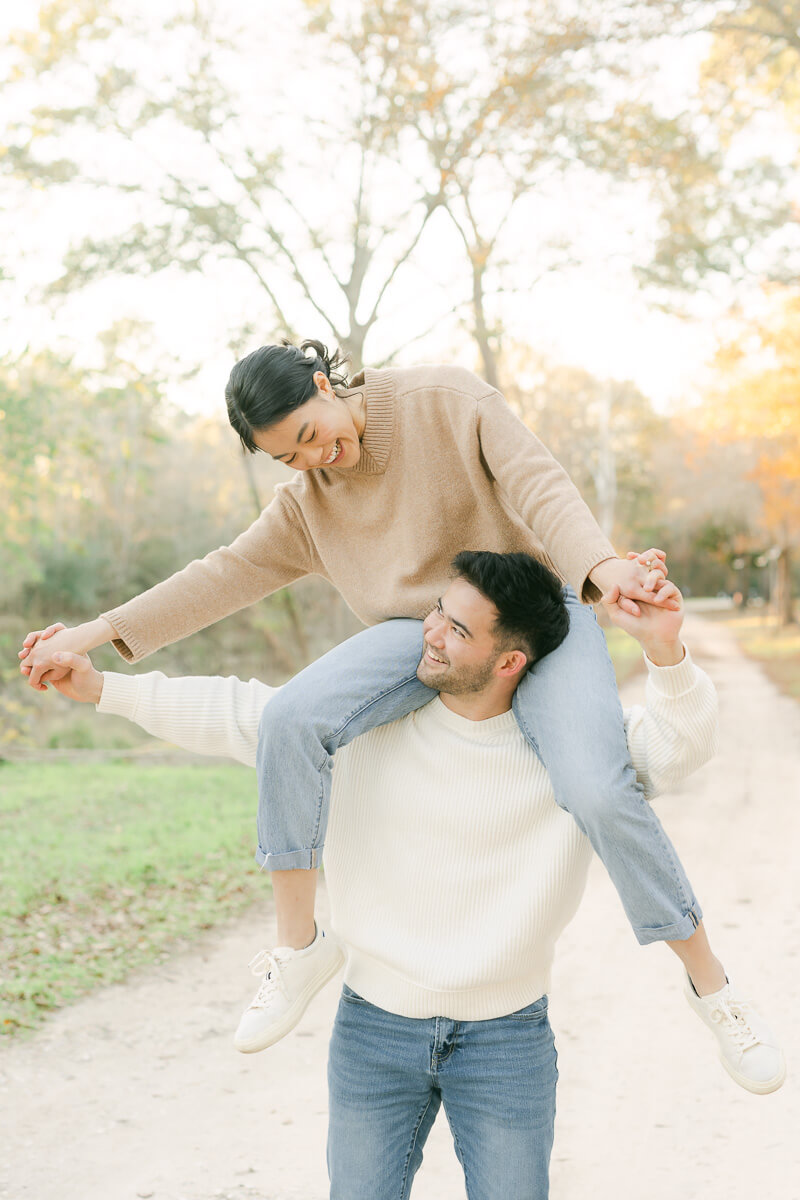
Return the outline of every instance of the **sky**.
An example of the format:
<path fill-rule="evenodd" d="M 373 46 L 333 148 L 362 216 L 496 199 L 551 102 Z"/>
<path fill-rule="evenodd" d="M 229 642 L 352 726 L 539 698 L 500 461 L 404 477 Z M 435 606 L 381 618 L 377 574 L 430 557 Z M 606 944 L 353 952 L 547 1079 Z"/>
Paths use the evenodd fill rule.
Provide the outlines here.
<path fill-rule="evenodd" d="M 233 270 L 211 266 L 197 279 L 172 270 L 150 279 L 110 278 L 88 288 L 56 306 L 37 301 L 41 284 L 57 275 L 61 253 L 86 225 L 87 210 L 98 227 L 109 217 L 99 196 L 32 192 L 0 216 L 0 237 L 24 251 L 15 256 L 15 282 L 0 286 L 0 334 L 11 352 L 52 345 L 73 354 L 79 363 L 92 364 L 98 357 L 97 333 L 117 319 L 132 318 L 150 323 L 153 330 L 152 362 L 168 362 L 168 398 L 191 412 L 209 414 L 221 411 L 224 383 L 234 357 L 228 343 L 237 326 L 248 320 L 258 327 L 260 314 L 252 312 L 252 294 Z M 504 312 L 505 333 L 512 340 L 530 343 L 538 354 L 581 366 L 603 378 L 632 379 L 662 412 L 693 397 L 705 378 L 730 296 L 701 294 L 694 300 L 691 319 L 681 318 L 656 309 L 639 290 L 631 268 L 631 257 L 652 217 L 646 201 L 635 196 L 586 195 L 578 183 L 552 199 L 552 215 L 566 216 L 575 239 L 576 266 L 546 274 L 529 288 L 524 277 L 516 279 L 518 290 Z M 423 272 L 410 270 L 392 300 L 393 337 L 400 343 L 416 335 L 422 313 L 449 312 L 458 296 L 454 264 L 442 238 L 431 238 Z M 398 364 L 443 358 L 475 367 L 475 349 L 452 319 L 399 355 Z M 656 71 L 666 104 L 676 105 L 693 86 L 702 45 L 663 55 Z M 290 35 L 283 54 L 276 47 L 273 84 L 285 98 L 297 84 L 298 71 L 286 69 L 293 57 Z M 0 39 L 10 25 L 33 24 L 37 7 L 34 0 L 21 0 L 0 13 Z M 301 72 L 304 97 L 312 106 L 333 103 L 323 73 Z M 318 321 L 307 336 L 326 336 Z M 537 218 L 548 220 L 545 204 Z M 192 372 L 190 382 L 177 377 Z M 316 85 L 322 94 L 310 95 Z M 526 237 L 523 224 L 517 236 Z"/>

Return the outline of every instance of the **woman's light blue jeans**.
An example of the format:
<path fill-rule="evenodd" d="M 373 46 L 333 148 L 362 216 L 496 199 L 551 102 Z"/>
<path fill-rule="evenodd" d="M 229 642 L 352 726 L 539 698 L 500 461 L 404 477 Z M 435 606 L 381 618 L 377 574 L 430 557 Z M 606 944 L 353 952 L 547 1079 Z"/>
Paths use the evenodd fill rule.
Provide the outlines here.
<path fill-rule="evenodd" d="M 332 1200 L 406 1200 L 423 1156 L 424 1145 L 440 1106 L 444 1108 L 463 1170 L 468 1200 L 547 1200 L 549 1163 L 553 1140 L 557 1072 L 555 1047 L 544 997 L 511 1015 L 486 1021 L 458 1022 L 444 1018 L 414 1019 L 393 1015 L 369 1003 L 344 986 L 330 1044 L 328 1069 L 329 1091 L 328 1165 Z"/>
<path fill-rule="evenodd" d="M 566 589 L 571 628 L 564 642 L 523 677 L 512 706 L 519 726 L 549 773 L 557 803 L 571 814 L 605 864 L 639 943 L 687 939 L 703 916 L 677 854 L 638 784 L 630 759 L 612 664 L 594 613 Z M 308 869 L 320 865 L 328 817 L 332 760 L 336 750 L 362 733 L 403 716 L 431 701 L 432 692 L 415 677 L 422 650 L 422 622 L 402 619 L 381 623 L 350 638 L 290 680 L 266 705 L 261 721 L 257 762 L 259 797 L 257 861 L 267 870 Z"/>

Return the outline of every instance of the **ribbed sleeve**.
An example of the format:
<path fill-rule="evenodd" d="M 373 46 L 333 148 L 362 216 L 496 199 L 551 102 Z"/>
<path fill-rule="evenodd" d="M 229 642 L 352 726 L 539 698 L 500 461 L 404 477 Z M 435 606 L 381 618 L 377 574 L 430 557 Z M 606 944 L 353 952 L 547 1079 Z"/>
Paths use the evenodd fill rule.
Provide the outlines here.
<path fill-rule="evenodd" d="M 276 690 L 252 678 L 248 684 L 235 677 L 191 677 L 169 678 L 158 671 L 133 677 L 106 671 L 98 711 L 122 716 L 134 721 L 148 732 L 172 744 L 201 755 L 230 757 L 248 766 L 255 766 L 259 722 L 264 706 Z"/>

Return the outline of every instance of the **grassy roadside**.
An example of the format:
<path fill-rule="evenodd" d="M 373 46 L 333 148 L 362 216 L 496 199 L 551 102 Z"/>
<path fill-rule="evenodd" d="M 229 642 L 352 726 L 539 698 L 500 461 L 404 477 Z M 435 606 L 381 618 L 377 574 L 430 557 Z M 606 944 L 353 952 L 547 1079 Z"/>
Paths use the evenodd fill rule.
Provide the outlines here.
<path fill-rule="evenodd" d="M 94 988 L 118 981 L 133 967 L 161 959 L 176 942 L 231 917 L 267 893 L 267 881 L 253 861 L 255 789 L 252 774 L 243 767 L 214 765 L 154 766 L 112 762 L 103 764 L 3 764 L 0 769 L 0 955 L 5 965 L 0 982 L 0 1032 L 11 1035 L 34 1028 L 48 1011 L 61 1007 Z"/>
<path fill-rule="evenodd" d="M 800 629 L 797 625 L 779 629 L 772 617 L 745 613 L 727 616 L 723 618 L 748 656 L 761 663 L 767 675 L 784 694 L 800 700 Z"/>

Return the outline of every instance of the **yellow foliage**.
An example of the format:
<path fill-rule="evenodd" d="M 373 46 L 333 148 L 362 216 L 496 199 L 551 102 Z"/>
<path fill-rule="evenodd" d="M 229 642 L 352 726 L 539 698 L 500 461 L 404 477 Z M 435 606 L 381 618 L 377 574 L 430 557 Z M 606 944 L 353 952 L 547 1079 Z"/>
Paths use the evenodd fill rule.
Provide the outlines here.
<path fill-rule="evenodd" d="M 743 329 L 743 336 L 720 347 L 715 362 L 718 384 L 708 395 L 699 415 L 699 431 L 706 436 L 729 442 L 745 442 L 757 452 L 757 460 L 752 473 L 762 493 L 765 521 L 769 528 L 796 535 L 800 530 L 800 290 L 775 289 L 770 295 L 767 315 L 759 323 L 751 323 Z"/>

